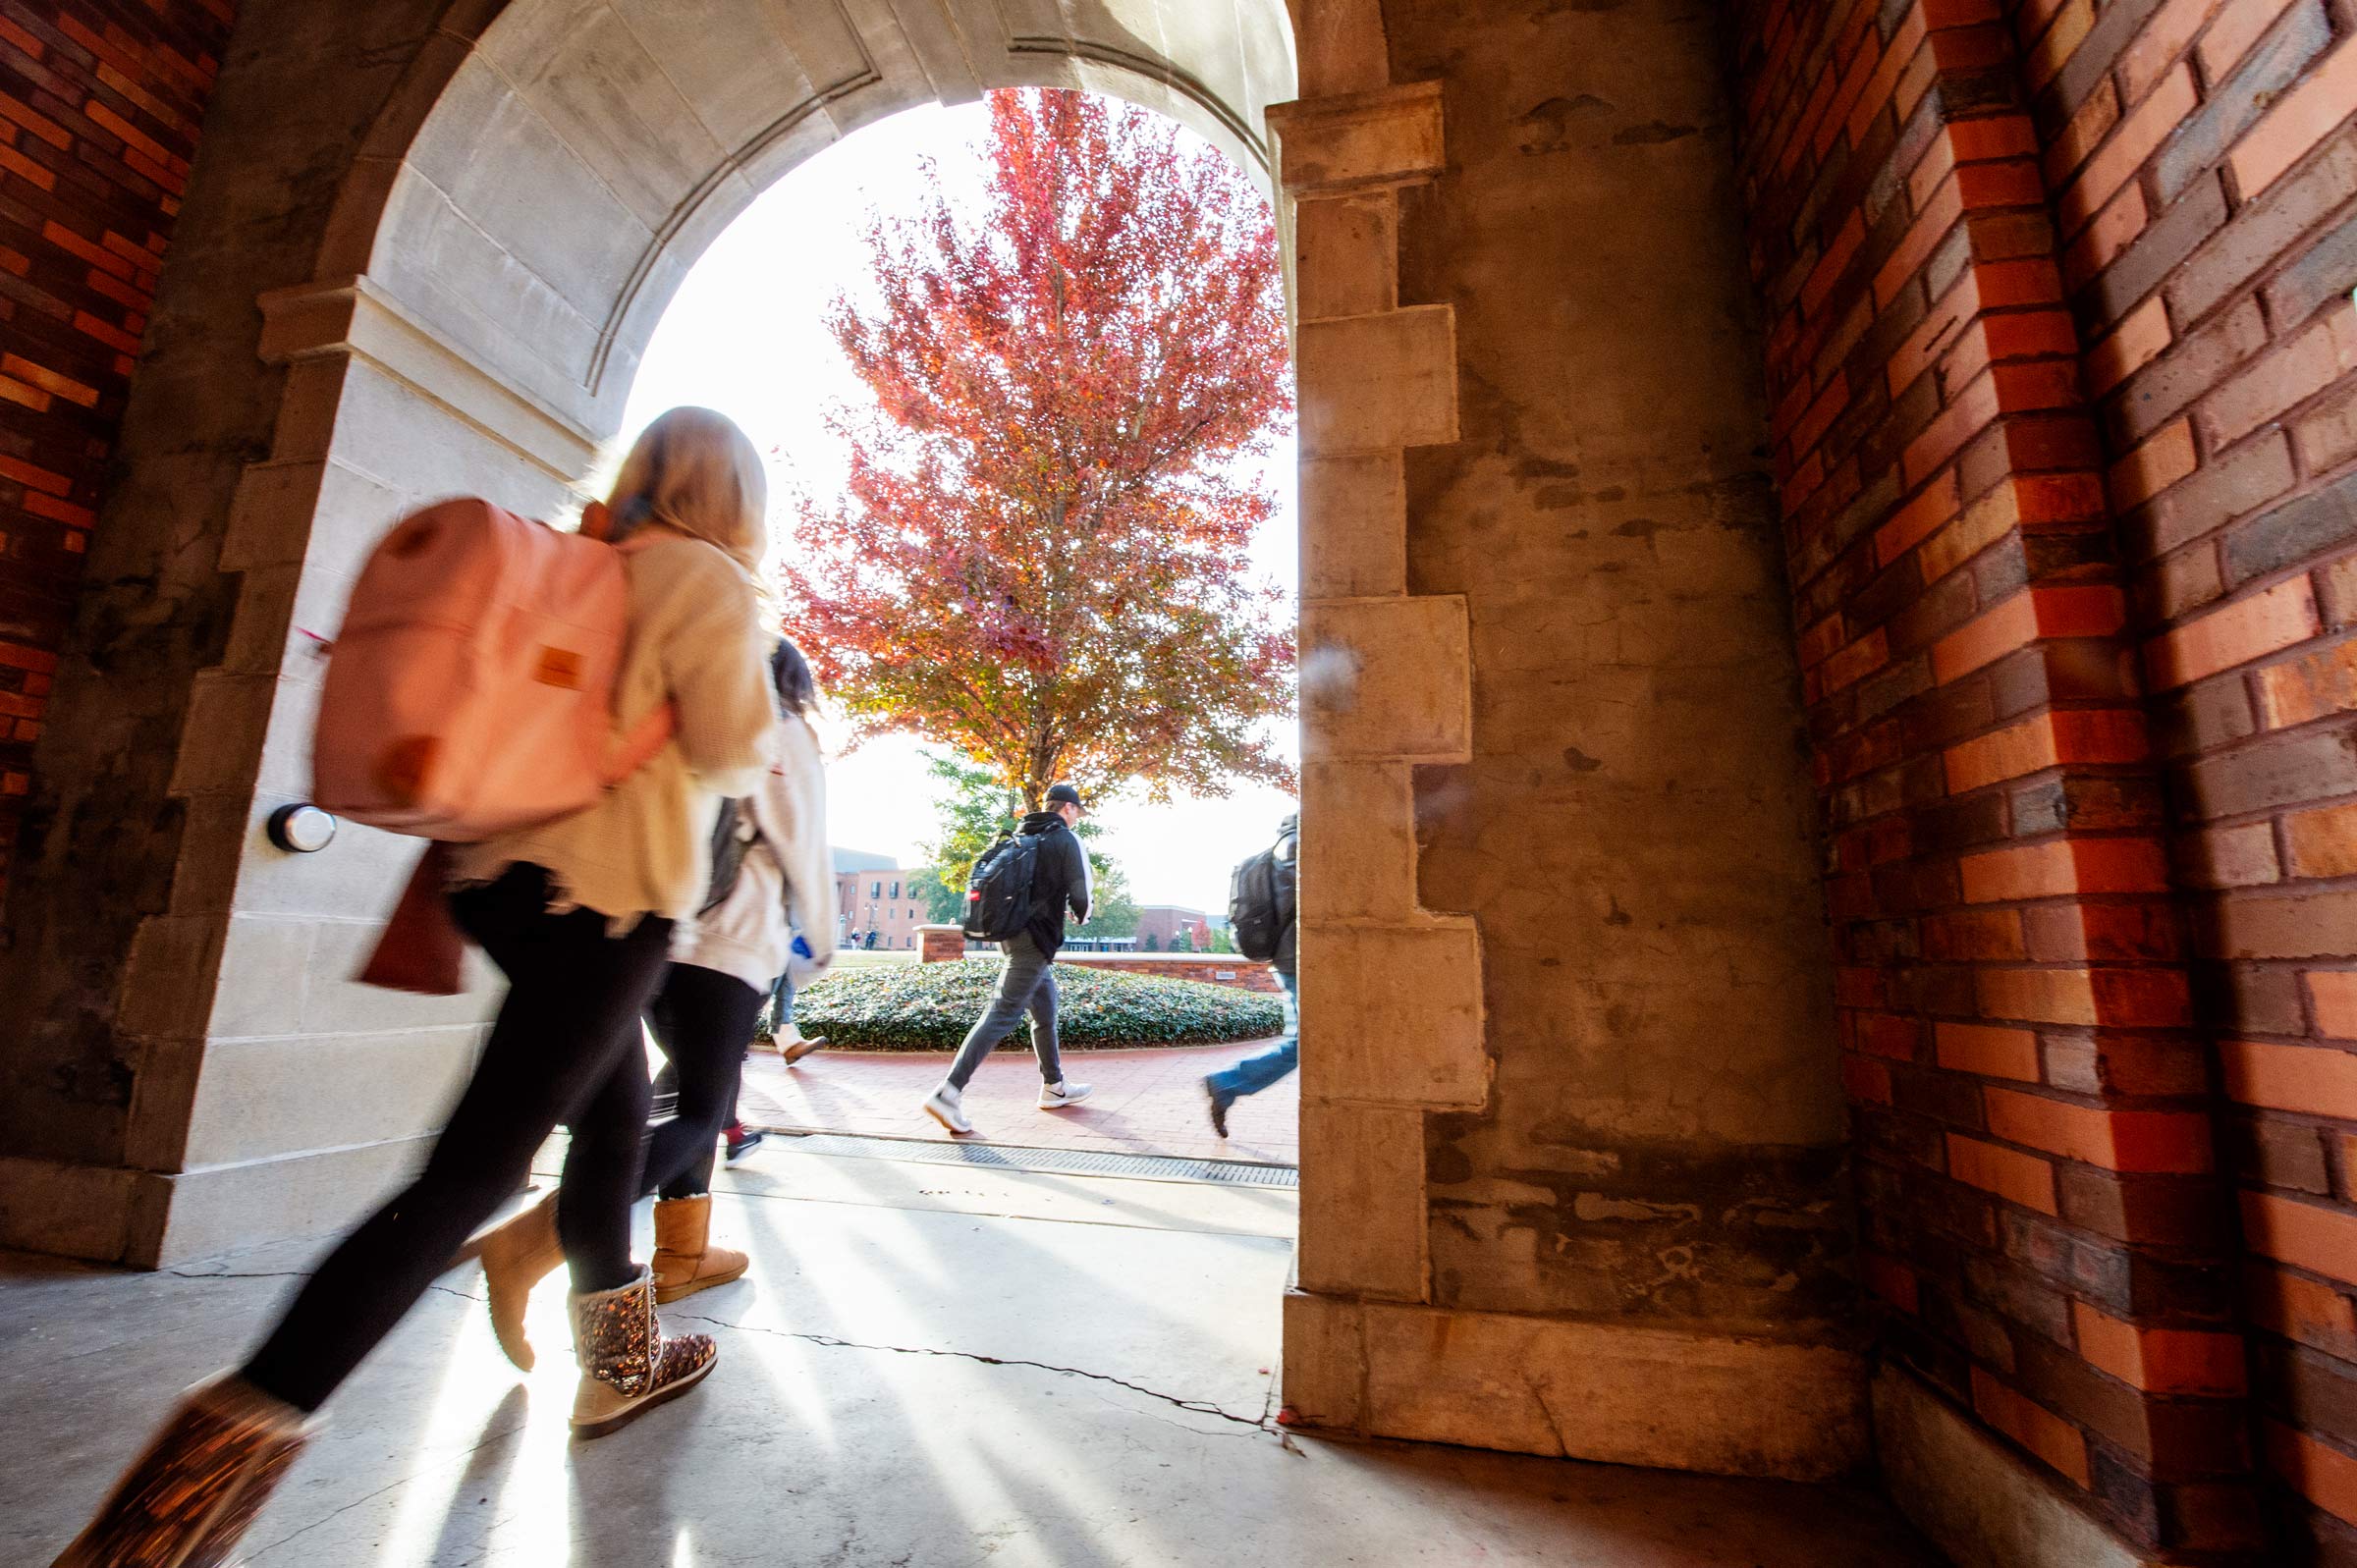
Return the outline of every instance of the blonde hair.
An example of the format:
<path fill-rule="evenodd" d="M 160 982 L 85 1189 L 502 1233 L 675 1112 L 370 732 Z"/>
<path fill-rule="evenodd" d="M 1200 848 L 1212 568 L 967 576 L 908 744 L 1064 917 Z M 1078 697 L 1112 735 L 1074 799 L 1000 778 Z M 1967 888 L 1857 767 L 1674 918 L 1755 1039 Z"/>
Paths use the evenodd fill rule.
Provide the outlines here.
<path fill-rule="evenodd" d="M 730 556 L 757 579 L 768 546 L 766 470 L 752 442 L 736 423 L 714 409 L 680 406 L 662 414 L 648 425 L 625 459 L 609 498 L 615 537 L 621 538 L 647 524 L 660 525 L 712 544 Z"/>

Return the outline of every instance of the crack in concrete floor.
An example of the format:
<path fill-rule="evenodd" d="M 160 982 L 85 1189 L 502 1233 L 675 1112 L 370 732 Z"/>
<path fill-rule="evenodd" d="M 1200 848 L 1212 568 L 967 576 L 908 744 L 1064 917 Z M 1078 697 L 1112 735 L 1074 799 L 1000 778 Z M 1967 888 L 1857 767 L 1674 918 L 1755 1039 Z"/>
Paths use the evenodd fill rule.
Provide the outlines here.
<path fill-rule="evenodd" d="M 1024 1358 L 993 1356 L 981 1353 L 935 1347 L 888 1345 L 854 1341 L 831 1335 L 776 1328 L 677 1312 L 668 1315 L 671 1319 L 807 1342 L 829 1348 L 843 1348 L 895 1354 L 959 1359 L 995 1367 L 1020 1367 L 1109 1383 L 1196 1414 L 1208 1415 L 1255 1431 L 1268 1431 L 1267 1419 L 1236 1415 L 1210 1401 L 1187 1399 L 1106 1374 L 1083 1369 L 1058 1366 Z"/>
<path fill-rule="evenodd" d="M 823 1333 L 790 1330 L 672 1310 L 661 1315 L 665 1321 L 693 1323 L 717 1328 L 796 1340 L 826 1348 L 844 1348 L 870 1352 L 962 1360 L 986 1366 L 1024 1368 L 1111 1384 L 1191 1413 L 1205 1415 L 1257 1432 L 1276 1431 L 1268 1408 L 1274 1397 L 1274 1379 L 1270 1379 L 1259 1417 L 1237 1415 L 1211 1401 L 1181 1397 L 1111 1375 L 1086 1369 L 1060 1366 L 1020 1357 L 1002 1357 L 942 1347 L 893 1345 L 856 1341 Z M 202 1280 L 309 1279 L 310 1271 L 258 1271 L 252 1272 L 160 1270 L 174 1277 Z M 435 1281 L 428 1289 L 486 1306 L 485 1297 Z"/>

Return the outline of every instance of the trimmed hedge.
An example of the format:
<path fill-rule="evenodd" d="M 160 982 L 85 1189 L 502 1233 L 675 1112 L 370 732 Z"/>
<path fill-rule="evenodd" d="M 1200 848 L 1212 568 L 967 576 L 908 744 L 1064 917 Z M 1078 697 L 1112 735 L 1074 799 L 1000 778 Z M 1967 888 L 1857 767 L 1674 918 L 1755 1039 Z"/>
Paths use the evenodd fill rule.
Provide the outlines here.
<path fill-rule="evenodd" d="M 951 962 L 850 969 L 831 973 L 802 990 L 795 999 L 795 1019 L 802 1034 L 848 1049 L 954 1052 L 995 995 L 1003 964 L 997 959 L 969 958 Z M 1054 971 L 1060 994 L 1058 1040 L 1068 1050 L 1224 1043 L 1267 1037 L 1281 1032 L 1285 1015 L 1281 999 L 1217 985 L 1057 964 Z M 998 1049 L 1029 1049 L 1028 1026 L 1020 1024 Z"/>

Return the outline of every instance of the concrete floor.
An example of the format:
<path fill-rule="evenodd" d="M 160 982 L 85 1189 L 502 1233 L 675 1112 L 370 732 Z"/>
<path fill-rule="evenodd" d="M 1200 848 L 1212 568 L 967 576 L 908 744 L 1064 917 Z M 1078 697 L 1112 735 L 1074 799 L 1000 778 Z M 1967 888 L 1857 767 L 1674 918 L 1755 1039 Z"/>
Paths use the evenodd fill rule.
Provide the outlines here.
<path fill-rule="evenodd" d="M 703 1388 L 610 1439 L 575 1447 L 564 1429 L 573 1381 L 556 1281 L 535 1304 L 541 1369 L 521 1379 L 496 1356 L 468 1270 L 449 1274 L 330 1406 L 331 1422 L 247 1541 L 252 1568 L 304 1565 L 712 1568 L 733 1564 L 1203 1568 L 1469 1563 L 1585 1568 L 1927 1568 L 1933 1560 L 1874 1498 L 1852 1490 L 1712 1480 L 1431 1447 L 1288 1438 L 1268 1421 L 1293 1208 L 1288 1192 L 960 1169 L 768 1151 L 728 1177 L 719 1226 L 756 1252 L 755 1274 L 666 1314 L 720 1337 L 722 1365 Z M 123 1274 L 19 1256 L 0 1267 L 0 1562 L 41 1564 L 78 1527 L 178 1388 L 237 1355 L 311 1258 L 308 1247 L 270 1249 L 167 1274 Z"/>

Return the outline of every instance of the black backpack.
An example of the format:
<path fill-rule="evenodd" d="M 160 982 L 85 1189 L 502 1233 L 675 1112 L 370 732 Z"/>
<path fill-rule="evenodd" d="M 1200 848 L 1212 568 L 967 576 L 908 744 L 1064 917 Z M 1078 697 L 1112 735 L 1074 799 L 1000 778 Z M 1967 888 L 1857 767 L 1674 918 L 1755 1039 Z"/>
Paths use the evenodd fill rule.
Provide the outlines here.
<path fill-rule="evenodd" d="M 1276 846 L 1270 846 L 1240 862 L 1233 873 L 1229 915 L 1233 940 L 1239 954 L 1255 961 L 1269 961 L 1277 955 L 1284 930 L 1292 915 L 1282 895 Z"/>
<path fill-rule="evenodd" d="M 1033 916 L 1033 888 L 1043 836 L 1018 834 L 1001 838 L 976 860 L 969 874 L 961 927 L 965 936 L 975 941 L 1006 942 L 1025 932 Z"/>
<path fill-rule="evenodd" d="M 725 797 L 720 803 L 710 848 L 711 871 L 704 901 L 699 907 L 698 914 L 708 913 L 726 899 L 738 880 L 748 841 L 739 832 L 740 800 Z"/>

